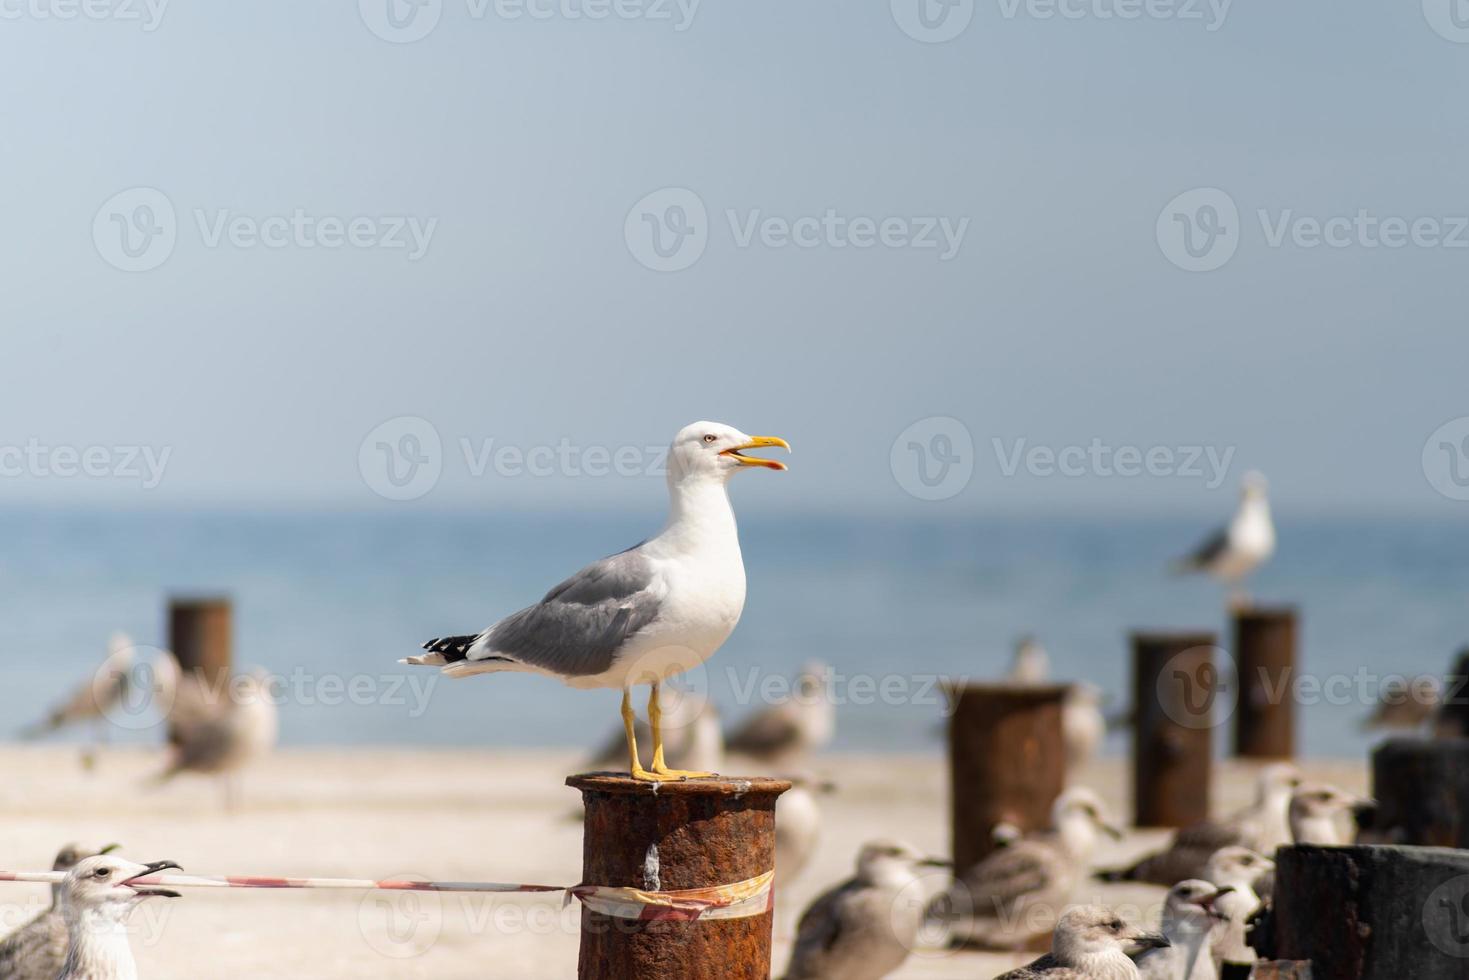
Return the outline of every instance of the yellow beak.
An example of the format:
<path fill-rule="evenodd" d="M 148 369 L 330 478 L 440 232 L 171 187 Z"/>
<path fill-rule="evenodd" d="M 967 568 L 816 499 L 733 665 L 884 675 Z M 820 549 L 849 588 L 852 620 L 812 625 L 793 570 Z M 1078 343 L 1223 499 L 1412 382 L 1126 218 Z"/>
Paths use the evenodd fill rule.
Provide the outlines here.
<path fill-rule="evenodd" d="M 742 455 L 744 450 L 765 447 L 780 447 L 790 452 L 790 445 L 782 438 L 770 436 L 753 436 L 747 443 L 722 451 L 720 455 L 731 457 L 742 465 L 751 466 L 762 466 L 776 470 L 783 471 L 787 469 L 786 465 L 778 461 Z"/>

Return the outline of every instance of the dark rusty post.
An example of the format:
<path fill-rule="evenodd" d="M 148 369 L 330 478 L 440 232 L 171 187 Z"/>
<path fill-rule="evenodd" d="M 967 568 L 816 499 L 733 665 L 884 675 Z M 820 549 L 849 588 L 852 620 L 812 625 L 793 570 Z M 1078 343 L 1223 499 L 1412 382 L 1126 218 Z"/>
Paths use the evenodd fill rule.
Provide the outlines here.
<path fill-rule="evenodd" d="M 657 891 L 672 891 L 738 883 L 772 870 L 774 863 L 775 798 L 792 786 L 788 781 L 766 778 L 736 779 L 716 778 L 652 784 L 617 775 L 602 773 L 569 776 L 566 783 L 582 792 L 585 809 L 583 883 Z M 766 980 L 770 977 L 773 910 L 745 918 L 639 921 L 614 918 L 582 908 L 578 980 Z"/>
<path fill-rule="evenodd" d="M 184 674 L 193 674 L 212 692 L 225 692 L 232 675 L 232 610 L 229 598 L 174 597 L 169 604 L 169 646 Z"/>
<path fill-rule="evenodd" d="M 1464 980 L 1469 968 L 1469 852 L 1446 848 L 1383 846 L 1329 847 L 1294 845 L 1278 849 L 1272 918 L 1275 956 L 1289 960 L 1310 960 L 1313 976 L 1336 980 Z"/>
<path fill-rule="evenodd" d="M 1209 815 L 1215 695 L 1228 683 L 1215 660 L 1216 634 L 1201 632 L 1137 632 L 1133 634 L 1135 719 L 1133 782 L 1134 824 L 1149 827 L 1183 827 L 1206 819 Z"/>
<path fill-rule="evenodd" d="M 1275 608 L 1247 608 L 1237 611 L 1234 618 L 1234 651 L 1239 683 L 1239 700 L 1234 721 L 1234 751 L 1238 757 L 1288 759 L 1294 757 L 1294 692 L 1297 637 L 1296 610 L 1292 607 Z"/>
<path fill-rule="evenodd" d="M 1469 739 L 1457 738 L 1430 741 L 1410 738 L 1387 740 L 1372 753 L 1373 796 L 1377 803 L 1372 828 L 1399 843 L 1442 847 L 1469 848 Z"/>
<path fill-rule="evenodd" d="M 1052 803 L 1064 788 L 1066 760 L 1061 717 L 1067 687 L 1058 685 L 1031 686 L 970 684 L 950 690 L 949 753 L 951 781 L 952 852 L 957 876 L 980 862 L 995 848 L 993 832 L 997 824 L 1008 823 L 1025 832 L 1049 828 Z"/>

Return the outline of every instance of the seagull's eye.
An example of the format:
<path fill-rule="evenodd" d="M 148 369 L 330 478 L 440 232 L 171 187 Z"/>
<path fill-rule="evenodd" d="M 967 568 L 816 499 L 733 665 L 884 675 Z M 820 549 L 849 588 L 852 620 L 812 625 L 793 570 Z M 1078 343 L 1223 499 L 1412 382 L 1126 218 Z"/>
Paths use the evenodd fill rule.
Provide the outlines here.
<path fill-rule="evenodd" d="M 106 868 L 99 868 L 94 871 L 94 877 L 101 879 L 107 878 L 110 874 L 110 870 Z"/>
<path fill-rule="evenodd" d="M 703 437 L 703 441 L 707 444 L 708 443 L 712 443 L 716 440 L 716 436 L 712 434 L 707 434 Z"/>
<path fill-rule="evenodd" d="M 1119 920 L 1114 919 L 1109 925 L 1112 930 L 1120 932 L 1123 928 L 1123 923 Z"/>

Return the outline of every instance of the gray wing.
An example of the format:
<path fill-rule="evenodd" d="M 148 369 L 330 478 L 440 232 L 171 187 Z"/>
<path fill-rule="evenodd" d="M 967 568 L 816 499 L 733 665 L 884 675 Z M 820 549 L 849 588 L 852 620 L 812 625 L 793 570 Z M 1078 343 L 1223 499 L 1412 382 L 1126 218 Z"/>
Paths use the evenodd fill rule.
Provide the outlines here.
<path fill-rule="evenodd" d="M 994 853 L 962 876 L 961 884 L 968 889 L 973 913 L 981 917 L 999 917 L 1022 895 L 1040 891 L 1051 885 L 1050 850 L 1043 845 L 1022 840 Z"/>
<path fill-rule="evenodd" d="M 1186 569 L 1206 568 L 1213 564 L 1227 551 L 1229 544 L 1229 526 L 1223 526 L 1216 531 L 1189 554 L 1178 562 L 1179 567 Z"/>
<path fill-rule="evenodd" d="M 785 705 L 777 705 L 766 709 L 749 718 L 726 737 L 726 747 L 729 751 L 762 757 L 775 754 L 788 748 L 797 740 L 799 733 L 791 719 Z"/>
<path fill-rule="evenodd" d="M 790 965 L 785 980 L 802 980 L 809 977 L 823 976 L 823 962 L 851 928 L 844 915 L 846 900 L 861 887 L 855 880 L 849 880 L 830 889 L 816 898 L 800 917 Z"/>
<path fill-rule="evenodd" d="M 656 618 L 662 598 L 655 590 L 653 565 L 636 548 L 596 561 L 552 589 L 539 603 L 505 617 L 484 632 L 469 649 L 468 660 L 508 659 L 531 667 L 567 676 L 589 676 L 603 673 L 610 669 L 622 644 Z"/>
<path fill-rule="evenodd" d="M 1085 976 L 1072 968 L 1061 966 L 1051 954 L 1046 954 L 1025 966 L 998 976 L 994 980 L 1057 980 L 1080 980 Z"/>
<path fill-rule="evenodd" d="M 1125 873 L 1126 880 L 1134 880 L 1169 886 L 1186 879 L 1205 877 L 1205 868 L 1210 857 L 1223 847 L 1245 843 L 1237 825 L 1219 821 L 1208 820 L 1180 829 L 1166 849 L 1149 855 L 1140 860 Z"/>

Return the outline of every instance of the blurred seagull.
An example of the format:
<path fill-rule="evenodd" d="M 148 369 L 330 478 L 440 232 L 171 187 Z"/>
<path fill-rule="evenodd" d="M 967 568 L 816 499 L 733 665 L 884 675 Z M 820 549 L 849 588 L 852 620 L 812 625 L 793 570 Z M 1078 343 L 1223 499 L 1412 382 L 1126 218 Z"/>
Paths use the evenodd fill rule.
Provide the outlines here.
<path fill-rule="evenodd" d="M 1143 980 L 1218 980 L 1218 971 L 1210 954 L 1210 936 L 1222 920 L 1215 905 L 1233 890 L 1229 887 L 1221 888 L 1205 880 L 1188 879 L 1173 886 L 1166 897 L 1162 917 L 1162 931 L 1169 943 L 1167 947 L 1147 952 L 1137 959 L 1138 971 Z"/>
<path fill-rule="evenodd" d="M 134 647 L 130 638 L 120 631 L 110 637 L 107 656 L 88 681 L 77 687 L 69 698 L 51 711 L 46 718 L 21 731 L 22 738 L 36 738 L 73 724 L 87 722 L 92 723 L 95 740 L 106 741 L 108 730 L 108 712 L 121 703 L 129 692 L 134 656 Z"/>
<path fill-rule="evenodd" d="M 1408 731 L 1425 729 L 1436 718 L 1442 699 L 1442 687 L 1438 679 L 1430 675 L 1423 675 L 1410 679 L 1392 678 L 1385 681 L 1375 710 L 1362 724 L 1364 730 L 1403 730 Z"/>
<path fill-rule="evenodd" d="M 721 646 L 737 624 L 745 601 L 745 576 L 735 519 L 725 484 L 736 471 L 751 467 L 785 470 L 781 462 L 745 455 L 747 450 L 773 446 L 790 449 L 782 438 L 748 435 L 727 425 L 698 421 L 678 431 L 667 457 L 670 515 L 663 529 L 654 537 L 627 550 L 593 563 L 552 589 L 540 602 L 503 618 L 479 633 L 438 638 L 423 644 L 426 653 L 406 658 L 403 663 L 438 666 L 452 678 L 499 671 L 523 671 L 556 677 L 574 688 L 620 688 L 630 774 L 635 779 L 658 782 L 713 774 L 672 769 L 664 761 L 659 699 L 661 681 L 701 664 Z M 643 769 L 638 755 L 630 691 L 635 684 L 651 684 L 648 707 L 653 749 L 650 769 Z"/>
<path fill-rule="evenodd" d="M 83 859 L 69 871 L 61 884 L 61 906 L 68 930 L 68 946 L 64 962 L 55 980 L 136 980 L 137 974 L 124 922 L 130 911 L 146 897 L 180 897 L 175 891 L 143 885 L 140 880 L 166 869 L 182 869 L 170 860 L 140 864 L 112 855 L 101 855 Z"/>
<path fill-rule="evenodd" d="M 1103 906 L 1075 906 L 1062 914 L 1053 933 L 1052 952 L 1019 969 L 1002 974 L 994 980 L 1136 980 L 1141 976 L 1132 958 L 1153 949 L 1166 948 L 1170 942 L 1163 934 L 1145 930 Z"/>
<path fill-rule="evenodd" d="M 1241 845 L 1264 855 L 1273 854 L 1277 847 L 1292 842 L 1287 816 L 1292 795 L 1300 782 L 1299 772 L 1289 763 L 1273 763 L 1262 768 L 1257 777 L 1256 799 L 1252 804 L 1222 819 L 1205 821 L 1180 829 L 1165 850 L 1147 855 L 1129 867 L 1098 872 L 1097 877 L 1105 881 L 1142 881 L 1168 886 L 1188 878 L 1207 878 L 1207 862 L 1216 851 L 1231 845 Z"/>
<path fill-rule="evenodd" d="M 858 856 L 855 876 L 817 897 L 801 917 L 786 980 L 880 980 L 901 966 L 918 939 L 924 913 L 923 867 L 948 867 L 948 861 L 926 858 L 909 845 L 892 840 L 865 843 Z"/>
<path fill-rule="evenodd" d="M 1068 768 L 1074 770 L 1094 757 L 1107 732 L 1107 724 L 1102 707 L 1103 693 L 1097 686 L 1085 681 L 1080 681 L 1069 685 L 1062 706 L 1062 731 L 1066 752 Z"/>
<path fill-rule="evenodd" d="M 820 837 L 821 817 L 818 795 L 833 791 L 831 784 L 817 781 L 805 776 L 791 775 L 792 788 L 781 795 L 776 804 L 775 839 L 775 862 L 778 886 L 788 886 L 805 869 L 814 853 Z"/>
<path fill-rule="evenodd" d="M 170 714 L 171 757 L 166 768 L 156 779 L 163 784 L 182 772 L 219 775 L 223 780 L 226 808 L 234 810 L 238 801 L 238 772 L 271 752 L 279 734 L 278 710 L 270 690 L 271 678 L 261 670 L 234 678 L 230 692 L 222 695 L 217 703 L 187 701 L 187 712 L 179 714 L 185 706 L 175 700 L 176 712 Z"/>
<path fill-rule="evenodd" d="M 1017 641 L 1007 679 L 1010 683 L 1022 685 L 1035 685 L 1047 683 L 1050 672 L 1049 657 L 1047 651 L 1033 635 L 1024 635 Z"/>
<path fill-rule="evenodd" d="M 951 917 L 951 931 L 957 940 L 996 949 L 1019 949 L 1034 939 L 1034 920 L 1029 910 L 1058 910 L 1070 900 L 1102 833 L 1119 840 L 1123 833 L 1113 825 L 1103 802 L 1092 790 L 1077 786 L 1064 791 L 1053 804 L 1054 831 L 1026 835 L 989 854 L 983 861 L 957 876 L 947 895 L 931 908 L 930 917 Z"/>
<path fill-rule="evenodd" d="M 1289 810 L 1289 822 L 1294 843 L 1327 846 L 1342 846 L 1353 843 L 1352 836 L 1345 829 L 1354 810 L 1372 802 L 1326 784 L 1313 783 L 1300 786 L 1291 798 Z"/>
<path fill-rule="evenodd" d="M 828 694 L 827 683 L 828 666 L 817 660 L 804 665 L 790 696 L 751 715 L 727 737 L 726 744 L 729 751 L 767 762 L 788 761 L 821 748 L 831 740 L 835 726 L 835 709 Z"/>
<path fill-rule="evenodd" d="M 1243 581 L 1273 554 L 1277 542 L 1266 492 L 1266 478 L 1253 470 L 1243 477 L 1240 503 L 1232 521 L 1203 542 L 1194 552 L 1175 563 L 1174 570 L 1182 572 L 1203 571 L 1224 582 L 1230 590 L 1231 604 L 1238 607 L 1248 602 Z"/>
<path fill-rule="evenodd" d="M 0 940 L 0 976 L 10 980 L 55 980 L 64 963 L 68 944 L 67 925 L 61 909 L 60 898 L 62 885 L 58 882 L 51 886 L 52 901 L 49 907 Z M 76 843 L 65 846 L 55 857 L 52 870 L 67 871 L 83 859 L 112 852 L 120 845 L 114 844 L 98 849 Z"/>
<path fill-rule="evenodd" d="M 1257 958 L 1247 939 L 1249 920 L 1262 905 L 1261 895 L 1273 887 L 1274 861 L 1244 847 L 1233 846 L 1221 849 L 1209 859 L 1206 878 L 1216 886 L 1230 890 L 1215 903 L 1215 910 L 1220 920 L 1210 939 L 1213 962 L 1220 970 L 1224 962 L 1252 962 Z"/>

